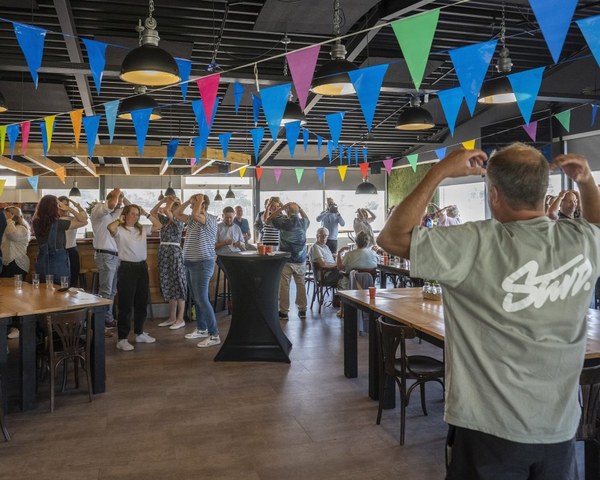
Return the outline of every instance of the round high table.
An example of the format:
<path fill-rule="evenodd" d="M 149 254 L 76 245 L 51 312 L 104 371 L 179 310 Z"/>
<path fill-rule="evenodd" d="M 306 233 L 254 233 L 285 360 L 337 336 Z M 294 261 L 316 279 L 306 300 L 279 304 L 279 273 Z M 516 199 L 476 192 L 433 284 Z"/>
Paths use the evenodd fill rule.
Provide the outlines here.
<path fill-rule="evenodd" d="M 259 255 L 255 252 L 246 252 L 219 255 L 219 259 L 225 270 L 230 284 L 232 303 L 232 316 L 229 332 L 214 361 L 265 361 L 290 363 L 289 355 L 292 345 L 281 329 L 278 313 L 278 295 L 280 274 L 290 254 L 285 252 L 276 252 L 266 255 Z"/>

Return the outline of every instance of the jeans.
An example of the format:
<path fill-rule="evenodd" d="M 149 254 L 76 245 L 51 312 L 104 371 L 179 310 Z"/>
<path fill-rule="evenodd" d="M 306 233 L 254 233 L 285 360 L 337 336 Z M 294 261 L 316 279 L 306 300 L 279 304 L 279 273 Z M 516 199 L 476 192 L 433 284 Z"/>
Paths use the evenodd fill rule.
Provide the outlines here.
<path fill-rule="evenodd" d="M 286 263 L 281 273 L 279 291 L 279 310 L 283 313 L 288 313 L 289 309 L 289 290 L 290 282 L 293 277 L 296 287 L 296 297 L 295 302 L 299 311 L 306 311 L 307 307 L 307 301 L 305 283 L 306 263 Z"/>
<path fill-rule="evenodd" d="M 120 261 L 117 255 L 95 252 L 95 261 L 99 275 L 99 295 L 105 298 L 113 300 L 117 291 L 117 273 Z M 109 324 L 113 321 L 112 306 L 108 305 L 106 312 L 105 323 Z"/>
<path fill-rule="evenodd" d="M 133 312 L 134 324 L 134 333 L 138 335 L 143 333 L 147 311 L 148 291 L 149 285 L 148 266 L 146 262 L 128 262 L 124 261 L 120 263 L 118 271 L 118 291 L 119 295 L 118 306 L 118 340 L 127 339 L 131 329 L 131 316 Z"/>
<path fill-rule="evenodd" d="M 215 336 L 219 334 L 217 326 L 216 319 L 209 297 L 209 283 L 214 271 L 215 263 L 215 259 L 209 259 L 197 261 L 184 261 L 184 265 L 186 266 L 188 287 L 191 293 L 196 312 L 197 326 L 197 330 L 208 330 L 209 334 Z"/>

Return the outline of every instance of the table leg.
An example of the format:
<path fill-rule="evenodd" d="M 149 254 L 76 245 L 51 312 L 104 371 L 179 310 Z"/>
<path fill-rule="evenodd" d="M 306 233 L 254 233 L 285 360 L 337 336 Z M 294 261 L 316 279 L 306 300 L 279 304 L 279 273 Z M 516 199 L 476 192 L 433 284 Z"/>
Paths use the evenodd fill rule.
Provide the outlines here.
<path fill-rule="evenodd" d="M 357 358 L 358 342 L 357 338 L 358 334 L 357 319 L 357 311 L 356 307 L 344 302 L 344 375 L 348 378 L 355 378 L 358 376 L 357 367 Z"/>
<path fill-rule="evenodd" d="M 600 476 L 600 446 L 596 445 L 593 441 L 584 441 L 585 476 L 585 480 L 597 480 Z"/>
<path fill-rule="evenodd" d="M 387 274 L 385 271 L 381 270 L 380 273 L 381 273 L 380 280 L 380 288 L 384 289 L 387 288 Z"/>
<path fill-rule="evenodd" d="M 21 409 L 25 411 L 33 409 L 37 407 L 36 390 L 36 383 L 37 379 L 36 372 L 36 321 L 37 319 L 35 315 L 29 315 L 27 316 L 19 317 L 19 326 L 20 334 L 19 338 L 20 346 L 20 354 L 21 384 L 20 388 L 21 404 Z"/>
<path fill-rule="evenodd" d="M 105 306 L 93 308 L 93 322 L 92 326 L 93 332 L 93 339 L 91 347 L 91 366 L 92 388 L 94 394 L 102 393 L 106 391 L 105 384 L 105 329 L 104 324 Z"/>
<path fill-rule="evenodd" d="M 0 375 L 5 381 L 7 377 L 8 365 L 7 336 L 8 325 L 12 322 L 11 318 L 4 318 L 0 320 Z M 8 397 L 7 390 L 5 387 L 3 390 L 4 395 L 0 400 L 2 403 L 4 413 L 8 411 Z"/>

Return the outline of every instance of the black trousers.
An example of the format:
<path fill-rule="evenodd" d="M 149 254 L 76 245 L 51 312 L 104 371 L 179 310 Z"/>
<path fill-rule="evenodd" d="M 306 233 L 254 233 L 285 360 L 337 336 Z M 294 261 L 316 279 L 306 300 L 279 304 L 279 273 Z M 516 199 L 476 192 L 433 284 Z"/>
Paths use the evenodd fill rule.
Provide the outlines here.
<path fill-rule="evenodd" d="M 77 247 L 67 248 L 67 252 L 69 256 L 70 268 L 70 282 L 69 287 L 77 287 L 79 281 L 80 263 L 80 259 Z"/>
<path fill-rule="evenodd" d="M 23 277 L 23 281 L 28 272 L 24 270 L 17 266 L 16 262 L 14 260 L 7 265 L 3 265 L 1 272 L 0 277 L 10 278 L 15 276 L 13 275 L 21 274 Z"/>
<path fill-rule="evenodd" d="M 126 339 L 130 333 L 131 327 L 131 317 L 133 314 L 134 324 L 134 330 L 135 334 L 141 334 L 144 330 L 144 324 L 147 313 L 148 292 L 149 284 L 148 267 L 146 261 L 140 262 L 133 262 L 121 261 L 118 271 L 117 289 L 118 297 L 118 312 L 117 327 L 119 340 Z"/>
<path fill-rule="evenodd" d="M 338 246 L 338 240 L 336 239 L 329 239 L 326 241 L 326 245 L 334 255 L 336 254 Z"/>

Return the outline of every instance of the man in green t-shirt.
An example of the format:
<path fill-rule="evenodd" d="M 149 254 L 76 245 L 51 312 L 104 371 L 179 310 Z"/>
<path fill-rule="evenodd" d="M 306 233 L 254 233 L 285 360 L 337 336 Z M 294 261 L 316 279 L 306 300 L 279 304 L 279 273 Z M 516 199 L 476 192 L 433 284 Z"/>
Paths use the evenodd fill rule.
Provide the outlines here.
<path fill-rule="evenodd" d="M 579 186 L 583 219 L 555 222 L 545 217 L 543 201 L 548 187 L 549 166 L 540 151 L 522 144 L 514 144 L 492 155 L 486 165 L 487 155 L 481 150 L 457 150 L 431 168 L 423 180 L 392 214 L 378 238 L 379 245 L 392 254 L 411 259 L 411 276 L 436 279 L 443 287 L 445 326 L 446 393 L 445 420 L 450 426 L 448 438 L 448 479 L 498 479 L 511 478 L 555 480 L 577 478 L 573 439 L 579 422 L 578 381 L 584 359 L 586 343 L 586 313 L 600 266 L 600 191 L 595 183 L 586 158 L 573 154 L 557 156 L 551 166 L 559 168 Z M 492 219 L 441 229 L 419 228 L 420 218 L 438 185 L 446 178 L 485 174 Z"/>

